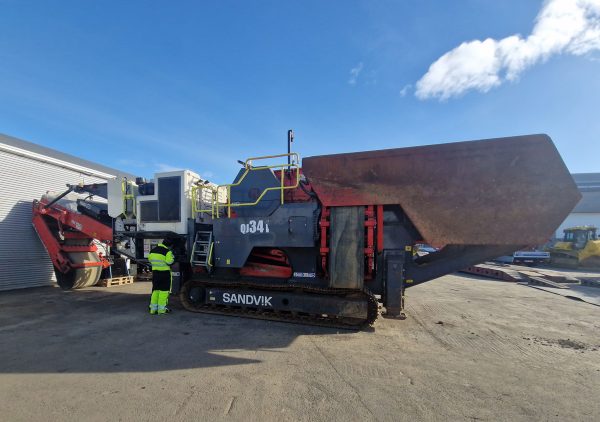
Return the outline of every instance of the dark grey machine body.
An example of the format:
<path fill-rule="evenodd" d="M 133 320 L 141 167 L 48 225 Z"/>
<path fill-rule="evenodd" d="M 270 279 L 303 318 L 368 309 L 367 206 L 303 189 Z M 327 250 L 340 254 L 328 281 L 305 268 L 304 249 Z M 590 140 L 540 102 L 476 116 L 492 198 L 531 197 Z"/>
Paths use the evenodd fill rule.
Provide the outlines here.
<path fill-rule="evenodd" d="M 239 216 L 233 219 L 218 219 L 213 222 L 214 243 L 214 266 L 220 268 L 242 268 L 254 247 L 290 248 L 315 248 L 317 237 L 318 207 L 315 201 L 308 203 L 293 203 L 281 205 L 270 215 L 259 215 Z"/>

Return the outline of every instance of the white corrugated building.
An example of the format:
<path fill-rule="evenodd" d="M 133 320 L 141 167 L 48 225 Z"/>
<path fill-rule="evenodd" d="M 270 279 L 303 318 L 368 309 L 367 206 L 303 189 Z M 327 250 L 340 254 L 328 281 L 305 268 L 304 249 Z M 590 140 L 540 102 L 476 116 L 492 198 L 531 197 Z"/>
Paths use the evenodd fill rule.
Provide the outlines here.
<path fill-rule="evenodd" d="M 131 177 L 131 175 L 42 146 L 0 134 L 0 290 L 4 290 L 49 285 L 55 281 L 52 264 L 31 223 L 32 200 L 39 199 L 48 191 L 62 192 L 67 189 L 66 184 L 97 183 L 121 175 Z"/>
<path fill-rule="evenodd" d="M 569 227 L 591 225 L 600 228 L 600 173 L 577 173 L 572 175 L 582 195 L 581 200 L 557 230 L 555 234 L 557 238 L 562 238 L 564 229 Z"/>

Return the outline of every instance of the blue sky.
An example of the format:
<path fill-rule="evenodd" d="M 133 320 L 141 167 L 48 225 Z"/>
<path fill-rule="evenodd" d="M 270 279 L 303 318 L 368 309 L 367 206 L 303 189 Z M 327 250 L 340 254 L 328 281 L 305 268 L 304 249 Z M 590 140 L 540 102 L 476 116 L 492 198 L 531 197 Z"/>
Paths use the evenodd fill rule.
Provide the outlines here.
<path fill-rule="evenodd" d="M 554 0 L 547 2 L 530 0 L 400 1 L 52 1 L 0 0 L 0 132 L 144 176 L 161 169 L 190 168 L 219 183 L 230 182 L 237 170 L 236 159 L 285 152 L 286 129 L 293 128 L 296 134 L 295 148 L 302 156 L 407 146 L 543 132 L 551 135 L 571 172 L 600 172 L 600 0 Z"/>

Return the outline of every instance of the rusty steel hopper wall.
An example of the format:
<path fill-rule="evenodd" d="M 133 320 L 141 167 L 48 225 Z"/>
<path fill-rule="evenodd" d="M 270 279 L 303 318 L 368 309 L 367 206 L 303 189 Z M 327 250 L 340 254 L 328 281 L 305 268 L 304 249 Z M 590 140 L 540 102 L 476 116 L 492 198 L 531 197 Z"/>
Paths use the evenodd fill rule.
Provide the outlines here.
<path fill-rule="evenodd" d="M 426 241 L 433 245 L 532 245 L 546 242 L 580 199 L 581 195 L 553 143 L 547 135 L 529 135 L 503 138 L 384 150 L 310 157 L 303 160 L 303 171 L 323 204 L 327 206 L 341 206 L 383 204 L 399 204 Z"/>

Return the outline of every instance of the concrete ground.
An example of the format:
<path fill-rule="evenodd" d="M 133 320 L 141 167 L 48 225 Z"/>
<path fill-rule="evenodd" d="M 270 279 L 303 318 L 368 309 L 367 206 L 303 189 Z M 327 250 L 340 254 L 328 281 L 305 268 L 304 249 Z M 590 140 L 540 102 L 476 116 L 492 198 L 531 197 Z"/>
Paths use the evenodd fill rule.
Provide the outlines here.
<path fill-rule="evenodd" d="M 67 293 L 53 287 L 0 293 L 0 416 L 3 421 L 102 420 L 245 420 L 413 420 L 600 420 L 600 307 L 523 286 L 453 274 L 409 290 L 407 300 L 408 319 L 403 321 L 379 319 L 373 331 L 351 332 L 231 317 L 191 314 L 182 310 L 166 316 L 151 316 L 146 313 L 149 283 L 110 288 L 92 288 Z"/>

